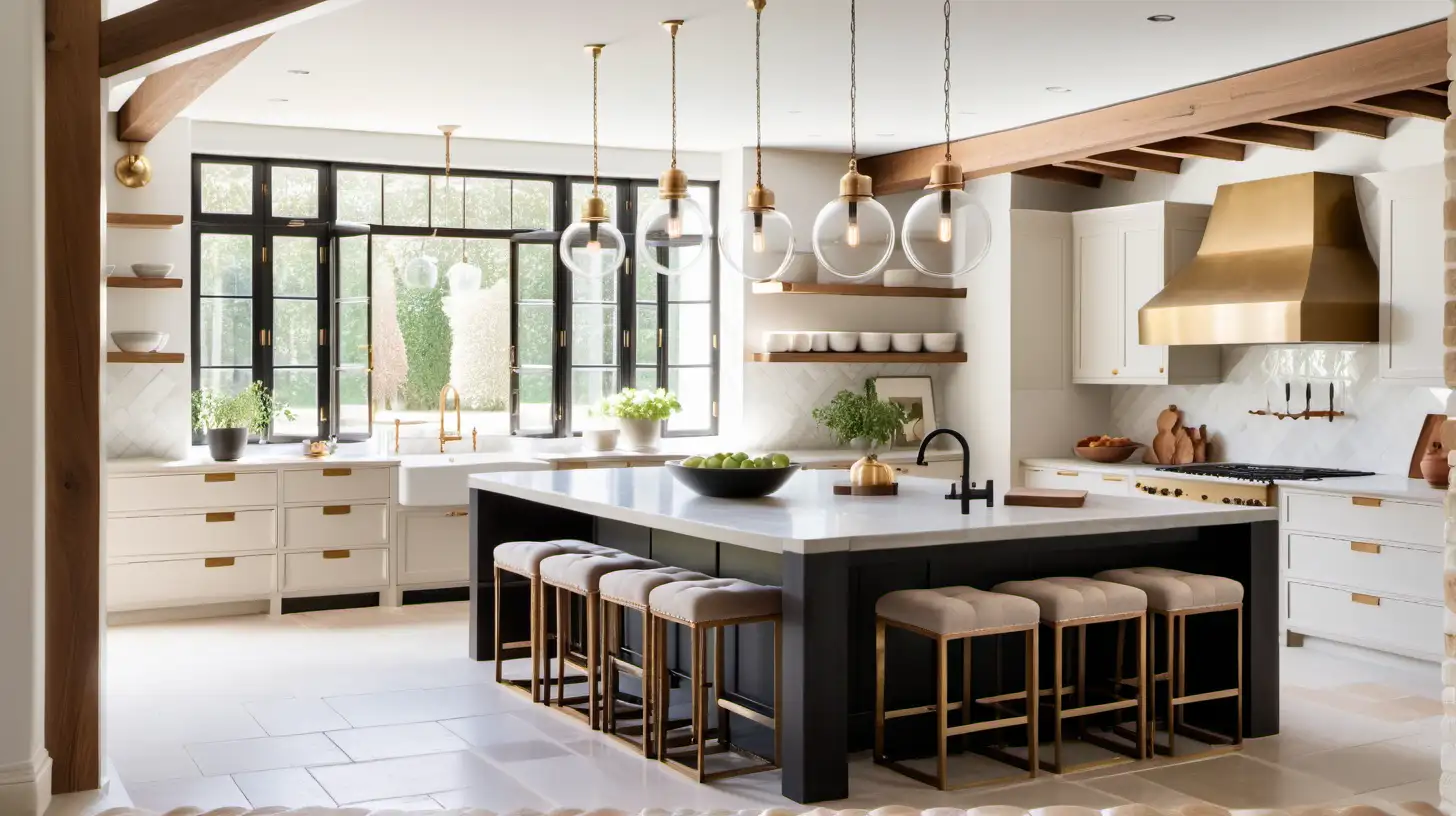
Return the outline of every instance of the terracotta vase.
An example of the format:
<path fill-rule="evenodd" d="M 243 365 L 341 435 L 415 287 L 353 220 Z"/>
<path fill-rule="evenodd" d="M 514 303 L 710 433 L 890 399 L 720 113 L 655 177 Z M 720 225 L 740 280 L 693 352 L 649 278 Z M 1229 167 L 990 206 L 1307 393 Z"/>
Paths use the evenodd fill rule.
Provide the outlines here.
<path fill-rule="evenodd" d="M 1433 442 L 1431 448 L 1423 457 L 1420 462 L 1420 471 L 1427 482 L 1433 487 L 1444 488 L 1448 486 L 1449 480 L 1450 466 L 1447 453 L 1439 442 Z"/>

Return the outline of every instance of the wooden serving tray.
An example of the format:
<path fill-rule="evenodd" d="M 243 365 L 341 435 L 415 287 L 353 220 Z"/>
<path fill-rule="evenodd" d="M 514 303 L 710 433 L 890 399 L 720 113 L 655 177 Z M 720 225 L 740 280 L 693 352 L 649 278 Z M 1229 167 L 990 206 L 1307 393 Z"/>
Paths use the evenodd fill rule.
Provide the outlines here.
<path fill-rule="evenodd" d="M 833 495 L 863 496 L 898 496 L 898 482 L 887 485 L 865 486 L 857 487 L 847 483 L 836 483 L 833 487 Z"/>
<path fill-rule="evenodd" d="M 1088 492 L 1080 490 L 1045 489 L 1019 487 L 1009 490 L 1004 496 L 1003 503 L 1008 506 L 1027 506 L 1065 508 L 1083 508 Z"/>

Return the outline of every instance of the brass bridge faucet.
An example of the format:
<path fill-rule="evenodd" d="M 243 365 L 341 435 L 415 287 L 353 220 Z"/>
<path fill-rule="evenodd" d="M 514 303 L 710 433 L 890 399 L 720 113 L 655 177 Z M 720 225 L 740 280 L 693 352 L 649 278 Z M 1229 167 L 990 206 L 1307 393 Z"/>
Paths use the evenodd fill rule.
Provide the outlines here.
<path fill-rule="evenodd" d="M 439 401 L 440 430 L 439 434 L 440 452 L 444 454 L 446 442 L 462 440 L 461 399 L 458 390 L 448 383 L 440 390 Z M 454 406 L 456 423 L 453 434 L 446 431 L 446 411 L 452 393 L 454 398 Z"/>

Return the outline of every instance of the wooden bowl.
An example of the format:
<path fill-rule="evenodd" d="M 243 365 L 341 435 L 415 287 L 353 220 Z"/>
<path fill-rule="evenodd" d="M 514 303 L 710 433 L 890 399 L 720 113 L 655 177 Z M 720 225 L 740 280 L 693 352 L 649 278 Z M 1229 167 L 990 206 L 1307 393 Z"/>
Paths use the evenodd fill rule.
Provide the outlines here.
<path fill-rule="evenodd" d="M 1117 446 L 1083 447 L 1075 447 L 1074 451 L 1078 457 L 1091 461 L 1104 464 L 1119 463 L 1126 461 L 1139 449 L 1145 447 L 1140 443 L 1134 443 L 1129 445 Z"/>

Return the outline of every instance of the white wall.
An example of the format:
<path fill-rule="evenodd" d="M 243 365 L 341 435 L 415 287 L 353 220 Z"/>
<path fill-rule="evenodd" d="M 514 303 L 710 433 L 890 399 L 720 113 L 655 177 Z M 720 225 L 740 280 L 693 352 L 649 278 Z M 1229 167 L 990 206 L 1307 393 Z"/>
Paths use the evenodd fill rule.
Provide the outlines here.
<path fill-rule="evenodd" d="M 43 520 L 44 482 L 43 345 L 44 202 L 43 115 L 44 95 L 43 24 L 45 0 L 12 0 L 0 4 L 0 99 L 7 100 L 8 114 L 0 119 L 0 154 L 9 157 L 12 165 L 0 190 L 0 246 L 5 247 L 5 296 L 0 299 L 0 375 L 10 394 L 0 402 L 0 427 L 8 429 L 6 466 L 0 479 L 0 515 L 6 521 L 0 536 L 0 643 L 5 648 L 0 663 L 0 814 L 42 814 L 50 797 L 50 760 L 43 745 L 44 545 Z"/>

